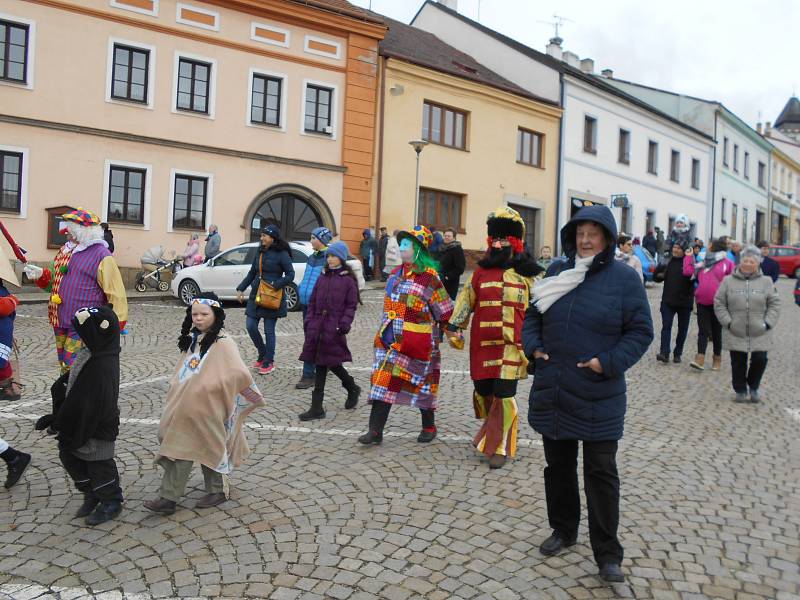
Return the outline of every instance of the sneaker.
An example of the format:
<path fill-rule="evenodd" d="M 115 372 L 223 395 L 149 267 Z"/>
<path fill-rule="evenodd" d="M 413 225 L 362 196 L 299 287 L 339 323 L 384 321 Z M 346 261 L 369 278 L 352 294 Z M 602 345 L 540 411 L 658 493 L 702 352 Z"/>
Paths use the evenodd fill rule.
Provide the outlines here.
<path fill-rule="evenodd" d="M 656 355 L 656 360 L 663 363 L 668 363 L 669 361 L 669 356 L 666 354 L 660 353 Z"/>
<path fill-rule="evenodd" d="M 256 369 L 260 369 L 263 365 L 263 359 L 258 359 L 252 364 L 252 368 Z"/>
<path fill-rule="evenodd" d="M 31 455 L 29 454 L 17 451 L 17 457 L 7 463 L 7 467 L 8 471 L 6 480 L 4 486 L 8 490 L 19 481 L 31 461 Z"/>
<path fill-rule="evenodd" d="M 116 499 L 111 501 L 101 501 L 95 508 L 93 512 L 86 517 L 85 523 L 88 525 L 93 526 L 101 524 L 116 518 L 121 513 L 122 503 Z"/>
<path fill-rule="evenodd" d="M 736 395 L 734 402 L 738 403 L 745 403 L 749 402 L 750 398 L 749 398 L 747 393 L 745 392 L 737 392 Z"/>
<path fill-rule="evenodd" d="M 258 374 L 263 375 L 271 374 L 275 369 L 275 368 L 274 364 L 270 364 L 265 366 L 261 366 L 258 370 Z"/>
<path fill-rule="evenodd" d="M 313 377 L 302 376 L 301 378 L 295 386 L 296 389 L 308 389 L 314 387 L 315 383 L 315 378 Z"/>

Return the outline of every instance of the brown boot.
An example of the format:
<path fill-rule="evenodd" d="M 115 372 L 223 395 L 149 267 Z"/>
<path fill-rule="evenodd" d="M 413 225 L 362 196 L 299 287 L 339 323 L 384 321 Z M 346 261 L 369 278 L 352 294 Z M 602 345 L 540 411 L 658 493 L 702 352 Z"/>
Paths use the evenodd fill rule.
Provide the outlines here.
<path fill-rule="evenodd" d="M 712 371 L 719 371 L 721 368 L 721 363 L 722 357 L 719 355 L 714 355 L 713 358 Z"/>
<path fill-rule="evenodd" d="M 176 502 L 162 498 L 146 501 L 142 505 L 149 510 L 158 514 L 165 515 L 169 515 L 174 514 L 176 507 Z"/>
<path fill-rule="evenodd" d="M 690 367 L 691 367 L 697 370 L 704 370 L 704 366 L 705 356 L 704 354 L 696 354 L 694 360 L 690 363 Z"/>
<path fill-rule="evenodd" d="M 197 501 L 196 506 L 198 508 L 208 508 L 216 506 L 226 501 L 227 499 L 224 493 L 210 493 L 207 494 Z"/>

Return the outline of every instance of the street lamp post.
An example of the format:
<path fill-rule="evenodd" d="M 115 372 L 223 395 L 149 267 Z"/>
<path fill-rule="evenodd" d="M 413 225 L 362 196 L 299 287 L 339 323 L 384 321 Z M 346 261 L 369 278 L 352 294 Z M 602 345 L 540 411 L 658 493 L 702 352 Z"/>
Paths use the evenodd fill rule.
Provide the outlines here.
<path fill-rule="evenodd" d="M 412 226 L 417 225 L 418 215 L 420 176 L 420 154 L 424 147 L 429 143 L 424 140 L 419 139 L 408 142 L 413 148 L 416 154 L 416 182 L 415 186 L 414 209 L 413 213 L 414 217 Z"/>

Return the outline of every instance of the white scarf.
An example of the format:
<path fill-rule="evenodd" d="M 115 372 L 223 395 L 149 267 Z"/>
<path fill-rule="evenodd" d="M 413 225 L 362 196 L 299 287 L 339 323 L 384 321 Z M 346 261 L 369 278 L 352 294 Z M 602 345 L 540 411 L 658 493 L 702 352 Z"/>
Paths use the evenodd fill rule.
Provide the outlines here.
<path fill-rule="evenodd" d="M 532 303 L 539 312 L 543 314 L 560 298 L 575 288 L 584 281 L 586 274 L 594 261 L 595 255 L 584 258 L 576 258 L 574 268 L 565 270 L 554 277 L 548 277 L 535 283 L 533 290 Z"/>

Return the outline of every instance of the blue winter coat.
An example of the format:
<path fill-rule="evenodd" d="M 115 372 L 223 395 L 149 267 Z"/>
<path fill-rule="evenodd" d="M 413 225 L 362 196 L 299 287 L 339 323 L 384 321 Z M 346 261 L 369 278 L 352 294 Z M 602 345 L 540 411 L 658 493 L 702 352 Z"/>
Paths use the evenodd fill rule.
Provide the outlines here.
<path fill-rule="evenodd" d="M 622 438 L 626 405 L 625 371 L 636 363 L 646 351 L 653 338 L 653 325 L 646 293 L 635 270 L 614 259 L 614 243 L 597 255 L 583 282 L 558 300 L 542 315 L 532 306 L 528 309 L 523 327 L 522 340 L 526 356 L 532 361 L 535 350 L 546 352 L 550 360 L 535 359 L 535 375 L 529 400 L 529 424 L 542 435 L 552 439 L 570 439 L 588 441 L 612 441 Z M 613 214 L 606 206 L 583 207 L 561 231 L 562 246 L 570 260 L 553 262 L 545 277 L 553 276 L 575 265 L 575 233 L 579 221 L 596 221 L 608 231 L 610 240 L 616 240 L 617 232 Z M 576 365 L 585 362 L 598 357 L 603 369 L 602 375 Z"/>
<path fill-rule="evenodd" d="M 315 251 L 308 257 L 306 266 L 302 280 L 298 289 L 298 295 L 300 304 L 304 306 L 308 306 L 313 291 L 319 277 L 325 267 L 327 254 L 326 250 Z"/>
<path fill-rule="evenodd" d="M 285 250 L 279 250 L 272 246 L 266 250 L 260 245 L 259 251 L 252 264 L 250 270 L 241 283 L 236 287 L 237 291 L 244 291 L 250 285 L 250 293 L 246 309 L 246 316 L 252 318 L 279 318 L 287 316 L 286 297 L 283 293 L 280 307 L 276 309 L 268 309 L 257 306 L 255 302 L 255 298 L 259 285 L 259 261 L 261 261 L 261 278 L 276 288 L 283 288 L 292 283 L 295 274 L 289 251 Z"/>

